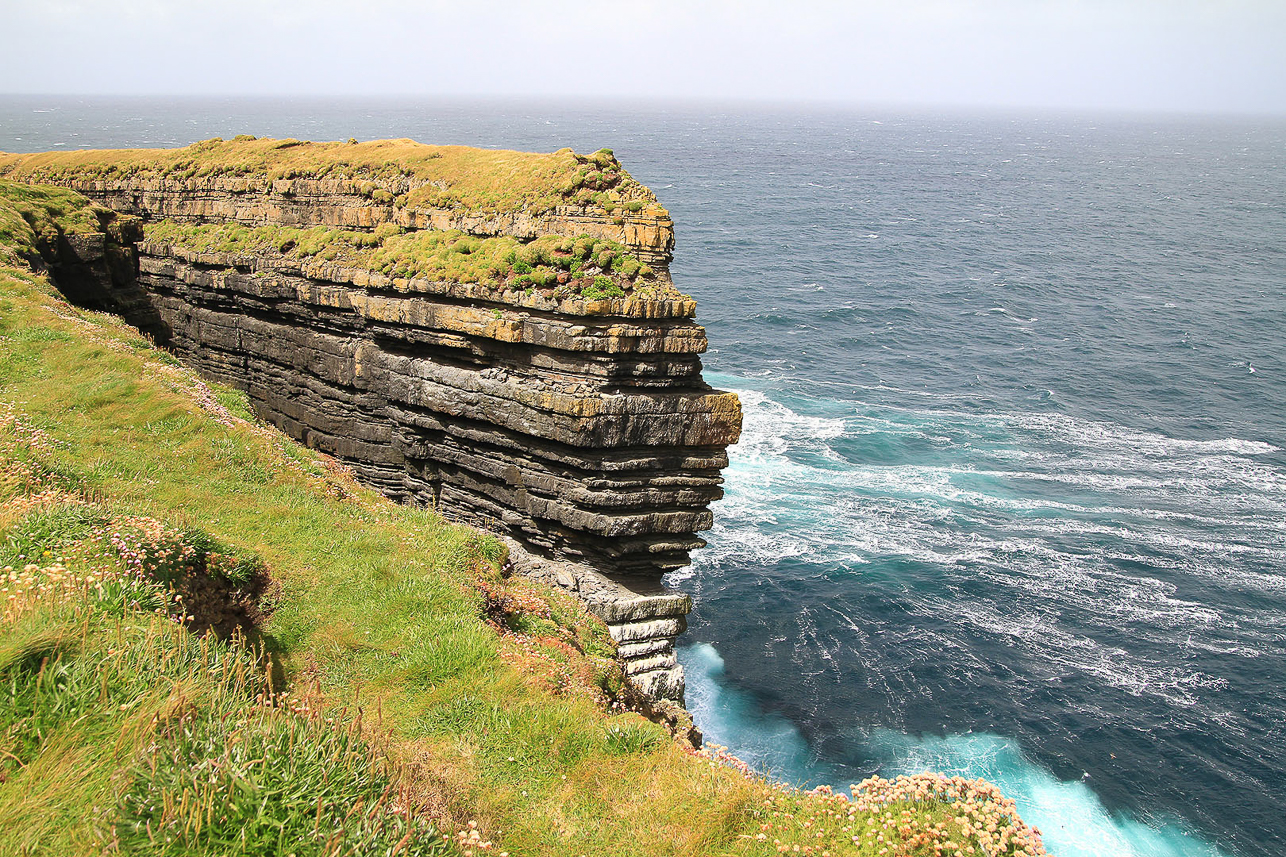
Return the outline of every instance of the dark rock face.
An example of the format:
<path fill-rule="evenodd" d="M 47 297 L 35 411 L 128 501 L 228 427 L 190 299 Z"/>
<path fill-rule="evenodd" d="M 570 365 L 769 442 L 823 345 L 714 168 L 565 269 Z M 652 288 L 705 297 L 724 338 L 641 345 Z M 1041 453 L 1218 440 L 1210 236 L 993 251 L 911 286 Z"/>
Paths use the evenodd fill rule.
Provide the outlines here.
<path fill-rule="evenodd" d="M 651 695 L 681 700 L 684 681 L 672 647 L 691 604 L 687 597 L 664 592 L 660 575 L 684 565 L 712 520 L 708 505 L 722 495 L 720 471 L 740 430 L 741 412 L 735 395 L 712 390 L 702 381 L 699 354 L 707 348 L 704 330 L 694 322 L 695 304 L 669 287 L 640 296 L 588 301 L 492 290 L 473 284 L 413 281 L 265 252 L 252 255 L 210 253 L 144 240 L 138 243 L 138 278 L 166 344 L 208 375 L 247 391 L 260 414 L 302 442 L 344 460 L 365 480 L 393 498 L 435 506 L 447 516 L 512 537 L 518 569 L 575 592 L 609 624 L 635 685 Z M 243 193 L 176 182 L 132 191 L 121 181 L 72 184 L 91 198 L 142 218 L 234 219 L 241 213 L 254 226 L 287 212 L 290 220 L 308 219 L 307 190 L 323 193 L 326 220 L 351 224 L 371 221 L 366 200 L 310 185 Z M 633 246 L 656 262 L 667 261 L 672 237 L 667 224 L 642 230 Z"/>

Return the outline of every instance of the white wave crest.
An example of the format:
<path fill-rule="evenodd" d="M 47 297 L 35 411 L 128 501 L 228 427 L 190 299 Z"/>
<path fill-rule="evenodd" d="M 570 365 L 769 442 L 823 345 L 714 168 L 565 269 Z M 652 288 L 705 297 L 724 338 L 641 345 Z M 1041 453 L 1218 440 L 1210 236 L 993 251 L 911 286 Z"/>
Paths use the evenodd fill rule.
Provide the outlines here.
<path fill-rule="evenodd" d="M 1198 838 L 1177 819 L 1154 819 L 1148 825 L 1129 817 L 1108 812 L 1085 780 L 1064 782 L 1028 760 L 1014 741 L 996 735 L 982 734 L 912 737 L 881 729 L 872 735 L 871 748 L 883 759 L 887 775 L 912 774 L 927 770 L 988 779 L 1016 801 L 1021 818 L 1040 829 L 1048 852 L 1064 857 L 1220 857 L 1223 853 L 1217 847 Z"/>
<path fill-rule="evenodd" d="M 1003 414 L 992 418 L 1014 426 L 1055 437 L 1064 442 L 1087 448 L 1099 448 L 1128 449 L 1140 454 L 1157 457 L 1228 454 L 1242 456 L 1264 455 L 1279 452 L 1280 448 L 1266 442 L 1233 438 L 1202 440 L 1172 438 L 1156 433 L 1138 431 L 1099 421 L 1081 420 L 1061 414 Z"/>
<path fill-rule="evenodd" d="M 763 392 L 742 392 L 747 428 L 744 445 L 734 448 L 707 548 L 694 554 L 694 565 L 675 578 L 710 579 L 799 574 L 800 586 L 822 574 L 890 574 L 907 567 L 971 597 L 944 601 L 927 591 L 912 594 L 913 613 L 949 615 L 964 632 L 1018 645 L 1034 661 L 1134 694 L 1158 697 L 1177 709 L 1199 705 L 1209 718 L 1221 718 L 1220 677 L 1174 667 L 1163 655 L 1166 640 L 1187 639 L 1191 648 L 1249 657 L 1255 648 L 1286 632 L 1286 620 L 1275 614 L 1286 580 L 1277 570 L 1286 564 L 1286 477 L 1271 464 L 1246 457 L 1278 449 L 1269 444 L 1241 441 L 1175 441 L 1111 426 L 1049 415 L 989 416 L 867 409 L 847 419 L 801 415 Z M 949 448 L 915 446 L 930 458 L 922 463 L 866 464 L 855 453 L 872 433 L 899 439 L 949 438 Z M 995 597 L 977 596 L 977 580 L 986 580 Z M 1056 618 L 1071 608 L 1082 612 L 1072 623 Z M 1077 438 L 1099 446 L 1087 451 L 1070 443 Z M 1137 647 L 1098 642 L 1123 637 Z"/>

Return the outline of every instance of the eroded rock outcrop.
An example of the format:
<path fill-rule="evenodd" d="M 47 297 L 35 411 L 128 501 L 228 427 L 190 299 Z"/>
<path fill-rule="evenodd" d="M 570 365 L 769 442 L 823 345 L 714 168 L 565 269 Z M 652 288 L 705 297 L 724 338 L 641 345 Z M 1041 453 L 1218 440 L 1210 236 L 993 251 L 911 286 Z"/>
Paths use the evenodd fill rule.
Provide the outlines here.
<path fill-rule="evenodd" d="M 438 507 L 444 514 L 512 537 L 517 568 L 577 593 L 612 628 L 628 673 L 648 694 L 682 699 L 683 681 L 672 647 L 691 603 L 660 586 L 662 573 L 684 565 L 711 522 L 709 504 L 720 496 L 726 447 L 739 436 L 741 414 L 735 395 L 710 389 L 700 378 L 705 332 L 694 321 L 695 303 L 674 289 L 667 271 L 673 235 L 668 215 L 607 153 L 531 155 L 387 144 L 310 144 L 248 140 L 210 142 L 174 152 L 80 153 L 0 157 L 0 175 L 62 184 L 142 223 L 145 232 L 137 244 L 138 276 L 165 343 L 212 377 L 246 390 L 262 415 L 308 445 L 337 456 L 391 497 Z"/>

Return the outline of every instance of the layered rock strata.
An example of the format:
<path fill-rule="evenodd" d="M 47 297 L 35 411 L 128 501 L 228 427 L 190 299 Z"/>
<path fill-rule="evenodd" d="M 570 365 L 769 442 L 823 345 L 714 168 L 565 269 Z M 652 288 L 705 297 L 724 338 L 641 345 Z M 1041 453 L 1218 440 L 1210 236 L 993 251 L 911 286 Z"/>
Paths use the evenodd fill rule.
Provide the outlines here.
<path fill-rule="evenodd" d="M 174 176 L 104 179 L 69 169 L 51 178 L 144 223 L 146 235 L 137 245 L 138 278 L 165 343 L 210 376 L 245 390 L 262 416 L 302 441 L 345 461 L 364 479 L 392 497 L 436 507 L 446 515 L 511 537 L 520 545 L 518 569 L 574 592 L 609 625 L 635 686 L 656 697 L 682 699 L 683 679 L 673 646 L 691 604 L 686 596 L 664 591 L 660 575 L 685 564 L 711 522 L 709 504 L 720 497 L 726 447 L 738 437 L 741 414 L 735 395 L 712 390 L 700 378 L 706 334 L 694 321 L 695 304 L 672 287 L 666 270 L 673 239 L 665 210 L 651 204 L 632 219 L 569 205 L 481 213 L 390 205 L 352 179 Z M 152 226 L 176 222 L 188 224 L 231 223 L 251 227 L 326 224 L 361 231 L 391 223 L 410 231 L 453 229 L 482 237 L 507 236 L 526 242 L 547 234 L 612 238 L 653 268 L 646 278 L 606 290 L 524 287 L 511 274 L 473 283 L 390 275 L 342 258 L 301 257 L 285 248 L 228 251 L 198 247 Z M 22 176 L 20 156 L 0 168 Z M 385 197 L 415 180 L 399 176 Z"/>

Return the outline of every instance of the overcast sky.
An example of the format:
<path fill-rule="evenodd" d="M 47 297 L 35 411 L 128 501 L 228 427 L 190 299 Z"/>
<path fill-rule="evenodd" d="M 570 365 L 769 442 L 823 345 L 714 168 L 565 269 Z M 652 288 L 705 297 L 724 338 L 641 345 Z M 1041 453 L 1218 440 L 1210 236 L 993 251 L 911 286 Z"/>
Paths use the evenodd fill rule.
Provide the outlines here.
<path fill-rule="evenodd" d="M 498 0 L 0 0 L 4 49 L 0 53 L 0 92 L 101 94 L 536 95 L 560 98 L 704 98 L 892 104 L 1286 113 L 1286 0 L 798 0 L 791 2 L 672 0 L 513 2 Z"/>

